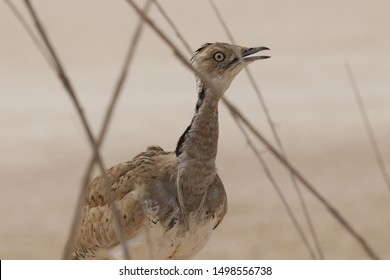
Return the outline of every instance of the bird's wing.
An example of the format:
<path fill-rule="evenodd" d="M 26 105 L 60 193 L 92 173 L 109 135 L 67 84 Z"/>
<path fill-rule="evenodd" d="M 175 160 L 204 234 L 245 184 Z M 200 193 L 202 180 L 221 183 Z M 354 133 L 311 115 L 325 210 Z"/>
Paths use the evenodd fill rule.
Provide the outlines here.
<path fill-rule="evenodd" d="M 130 161 L 116 165 L 107 170 L 106 174 L 111 184 L 110 189 L 112 197 L 116 204 L 125 238 L 131 238 L 142 227 L 145 220 L 145 215 L 142 203 L 142 199 L 145 190 L 150 186 L 154 185 L 157 179 L 157 170 L 155 167 L 155 157 L 165 152 L 159 147 L 149 147 L 146 152 L 140 154 Z M 74 251 L 77 257 L 88 258 L 95 256 L 95 252 L 101 248 L 109 248 L 118 244 L 119 242 L 115 232 L 115 225 L 112 213 L 112 206 L 110 205 L 103 177 L 98 175 L 88 186 L 88 194 L 82 215 L 82 220 L 80 232 L 74 246 Z"/>
<path fill-rule="evenodd" d="M 215 179 L 208 192 L 209 192 L 209 196 L 206 203 L 209 209 L 213 209 L 213 211 L 212 215 L 215 215 L 216 219 L 216 222 L 213 228 L 214 229 L 221 223 L 227 211 L 228 206 L 226 192 L 223 184 L 218 174 Z"/>

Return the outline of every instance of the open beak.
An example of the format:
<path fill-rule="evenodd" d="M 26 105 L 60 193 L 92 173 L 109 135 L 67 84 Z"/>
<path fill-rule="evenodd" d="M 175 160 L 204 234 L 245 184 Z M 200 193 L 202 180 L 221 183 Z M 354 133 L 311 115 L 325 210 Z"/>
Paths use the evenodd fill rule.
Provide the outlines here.
<path fill-rule="evenodd" d="M 257 60 L 266 59 L 271 57 L 269 56 L 250 56 L 250 57 L 248 56 L 258 52 L 265 50 L 270 50 L 269 48 L 265 47 L 254 47 L 252 48 L 245 48 L 242 54 L 242 57 L 244 61 L 251 62 Z"/>

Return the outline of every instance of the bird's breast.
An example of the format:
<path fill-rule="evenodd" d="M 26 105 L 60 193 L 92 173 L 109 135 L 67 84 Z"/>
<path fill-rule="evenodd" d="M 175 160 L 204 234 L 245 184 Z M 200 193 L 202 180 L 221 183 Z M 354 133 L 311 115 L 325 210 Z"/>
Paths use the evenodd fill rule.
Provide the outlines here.
<path fill-rule="evenodd" d="M 145 202 L 146 205 L 145 210 L 147 212 L 147 220 L 144 225 L 133 238 L 127 241 L 128 248 L 132 259 L 190 259 L 195 255 L 204 247 L 208 240 L 214 227 L 217 223 L 218 212 L 212 215 L 207 209 L 198 213 L 193 212 L 189 213 L 189 223 L 187 227 L 181 221 L 181 214 L 178 207 L 171 212 L 165 219 L 161 219 L 158 214 L 159 208 L 154 202 Z M 112 257 L 118 259 L 122 258 L 121 253 L 121 248 L 118 244 L 111 252 Z"/>

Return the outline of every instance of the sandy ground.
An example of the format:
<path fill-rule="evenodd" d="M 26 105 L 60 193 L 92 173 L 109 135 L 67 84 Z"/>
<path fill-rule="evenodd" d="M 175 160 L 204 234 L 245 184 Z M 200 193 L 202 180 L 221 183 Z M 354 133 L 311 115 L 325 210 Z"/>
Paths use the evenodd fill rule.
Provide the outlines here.
<path fill-rule="evenodd" d="M 382 179 L 358 110 L 344 67 L 345 61 L 351 63 L 388 170 L 390 171 L 390 35 L 390 1 L 347 0 L 343 1 L 264 1 L 246 0 L 242 1 L 216 1 L 238 43 L 247 46 L 269 46 L 272 58 L 252 65 L 251 70 L 260 87 L 291 161 L 340 212 L 367 241 L 381 258 L 390 259 L 390 193 Z M 91 151 L 73 106 L 57 79 L 8 8 L 0 2 L 0 97 L 0 259 L 59 259 L 67 238 L 81 182 Z M 206 247 L 196 258 L 203 259 L 310 259 L 309 255 L 275 191 L 225 107 L 220 105 L 220 136 L 218 167 L 229 197 L 229 212 Z M 151 144 L 157 144 L 168 150 L 174 149 L 176 141 L 190 121 L 196 100 L 194 76 L 176 60 L 172 53 L 150 30 L 145 29 L 130 75 L 102 152 L 107 166 L 130 159 Z M 96 132 L 100 124 L 137 18 L 124 1 L 34 1 L 38 10 L 74 84 L 89 120 Z M 208 41 L 229 41 L 206 1 L 187 1 L 170 0 L 162 3 L 194 49 Z M 325 259 L 364 259 L 368 256 L 314 197 L 302 189 Z M 226 94 L 270 140 L 271 135 L 255 93 L 242 72 Z M 274 175 L 307 235 L 308 227 L 288 173 L 259 145 Z M 151 13 L 160 26 L 178 43 L 175 37 L 154 7 Z"/>

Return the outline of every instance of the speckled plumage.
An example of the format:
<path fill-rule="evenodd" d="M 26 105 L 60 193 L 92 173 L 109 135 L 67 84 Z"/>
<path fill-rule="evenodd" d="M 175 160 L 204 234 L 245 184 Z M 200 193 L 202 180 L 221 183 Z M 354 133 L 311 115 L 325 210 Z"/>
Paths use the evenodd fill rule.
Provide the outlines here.
<path fill-rule="evenodd" d="M 157 146 L 149 147 L 130 161 L 113 166 L 106 172 L 111 184 L 110 190 L 116 203 L 131 257 L 135 259 L 188 259 L 195 255 L 206 243 L 211 233 L 221 222 L 227 210 L 227 201 L 224 187 L 218 175 L 215 163 L 218 141 L 218 102 L 234 78 L 244 66 L 257 59 L 266 57 L 245 57 L 266 48 L 247 48 L 221 43 L 205 44 L 196 51 L 192 61 L 195 68 L 213 83 L 212 91 L 197 77 L 197 81 L 199 98 L 196 107 L 195 113 L 191 123 L 180 138 L 175 152 L 167 152 Z M 82 222 L 76 243 L 71 245 L 74 249 L 74 257 L 79 259 L 98 258 L 118 259 L 123 258 L 115 232 L 111 206 L 108 201 L 102 177 L 98 176 L 88 185 L 88 195 L 83 211 Z"/>

